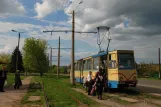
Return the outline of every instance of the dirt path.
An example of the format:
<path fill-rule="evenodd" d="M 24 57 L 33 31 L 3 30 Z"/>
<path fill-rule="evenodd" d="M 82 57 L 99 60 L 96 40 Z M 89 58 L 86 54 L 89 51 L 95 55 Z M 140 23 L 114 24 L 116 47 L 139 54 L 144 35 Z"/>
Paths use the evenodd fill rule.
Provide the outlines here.
<path fill-rule="evenodd" d="M 19 90 L 16 90 L 12 87 L 14 86 L 8 87 L 3 90 L 7 91 L 3 93 L 0 93 L 0 107 L 20 107 L 20 101 L 27 92 L 27 91 L 29 87 L 30 82 L 32 78 L 31 76 L 27 77 L 23 80 L 22 79 L 22 84 L 23 84 L 20 88 Z"/>

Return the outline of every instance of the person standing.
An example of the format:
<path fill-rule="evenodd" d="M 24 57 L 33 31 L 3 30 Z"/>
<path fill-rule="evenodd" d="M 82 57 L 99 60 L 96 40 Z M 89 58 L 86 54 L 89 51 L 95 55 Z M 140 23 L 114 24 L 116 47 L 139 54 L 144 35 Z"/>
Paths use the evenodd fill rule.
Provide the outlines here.
<path fill-rule="evenodd" d="M 3 79 L 2 74 L 2 70 L 0 70 L 0 92 L 4 92 L 2 91 L 3 89 L 2 85 L 3 83 Z"/>
<path fill-rule="evenodd" d="M 7 71 L 5 66 L 2 66 L 2 70 L 0 72 L 0 92 L 5 92 L 4 89 L 4 84 L 6 79 L 7 81 Z"/>
<path fill-rule="evenodd" d="M 102 94 L 103 90 L 104 80 L 102 72 L 102 69 L 100 67 L 98 74 L 96 78 L 96 83 L 97 91 L 98 99 L 102 100 Z"/>
<path fill-rule="evenodd" d="M 87 77 L 88 85 L 88 94 L 89 96 L 92 89 L 92 82 L 91 84 L 92 80 L 92 72 L 90 70 L 89 73 Z"/>
<path fill-rule="evenodd" d="M 19 89 L 19 88 L 22 84 L 22 82 L 20 78 L 20 73 L 18 69 L 15 74 L 15 82 L 14 89 Z"/>

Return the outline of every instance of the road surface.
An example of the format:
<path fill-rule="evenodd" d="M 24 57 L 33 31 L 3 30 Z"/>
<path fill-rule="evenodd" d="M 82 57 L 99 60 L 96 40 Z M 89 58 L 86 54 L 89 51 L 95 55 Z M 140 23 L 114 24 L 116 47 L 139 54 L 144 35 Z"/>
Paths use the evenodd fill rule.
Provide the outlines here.
<path fill-rule="evenodd" d="M 161 94 L 161 80 L 157 80 L 143 79 L 139 79 L 138 82 L 136 89 L 143 92 L 150 93 L 157 93 Z"/>

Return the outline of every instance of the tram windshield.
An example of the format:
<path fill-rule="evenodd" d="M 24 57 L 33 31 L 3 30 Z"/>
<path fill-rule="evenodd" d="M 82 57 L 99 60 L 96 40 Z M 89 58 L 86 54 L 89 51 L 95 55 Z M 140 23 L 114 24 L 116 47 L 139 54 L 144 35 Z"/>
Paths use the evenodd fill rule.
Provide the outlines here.
<path fill-rule="evenodd" d="M 119 69 L 134 69 L 135 65 L 134 67 L 134 58 L 133 54 L 120 54 L 118 55 L 119 65 Z"/>

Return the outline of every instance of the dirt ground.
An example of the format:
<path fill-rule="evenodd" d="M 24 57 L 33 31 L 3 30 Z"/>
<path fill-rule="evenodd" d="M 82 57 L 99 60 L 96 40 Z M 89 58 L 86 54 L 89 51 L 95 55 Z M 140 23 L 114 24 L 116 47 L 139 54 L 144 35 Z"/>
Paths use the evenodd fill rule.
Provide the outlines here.
<path fill-rule="evenodd" d="M 106 93 L 106 95 L 105 94 L 104 92 L 105 97 L 107 94 L 107 96 L 111 96 L 108 98 L 103 97 L 103 100 L 98 100 L 97 97 L 93 96 L 88 96 L 86 92 L 85 91 L 81 89 L 73 88 L 73 90 L 77 91 L 81 93 L 82 93 L 87 96 L 93 100 L 102 104 L 103 105 L 98 106 L 101 107 L 160 107 L 161 105 L 161 100 L 152 99 L 139 99 L 139 95 L 137 99 L 137 97 L 133 98 L 131 96 L 127 95 L 125 96 L 127 97 L 121 97 L 124 95 L 122 94 L 115 93 L 115 94 Z M 136 100 L 136 102 L 135 103 L 129 102 L 131 100 Z M 118 97 L 116 98 L 111 98 L 113 97 Z M 155 102 L 153 101 L 155 100 Z M 125 99 L 122 99 L 123 98 Z M 149 100 L 151 101 L 148 101 Z"/>
<path fill-rule="evenodd" d="M 19 88 L 21 89 L 15 90 L 13 86 L 7 87 L 4 89 L 6 92 L 0 93 L 0 107 L 19 107 L 21 106 L 20 103 L 21 100 L 27 92 L 27 91 L 29 87 L 30 82 L 32 78 L 31 76 L 27 77 L 23 80 L 22 79 L 22 83 L 23 85 Z"/>

